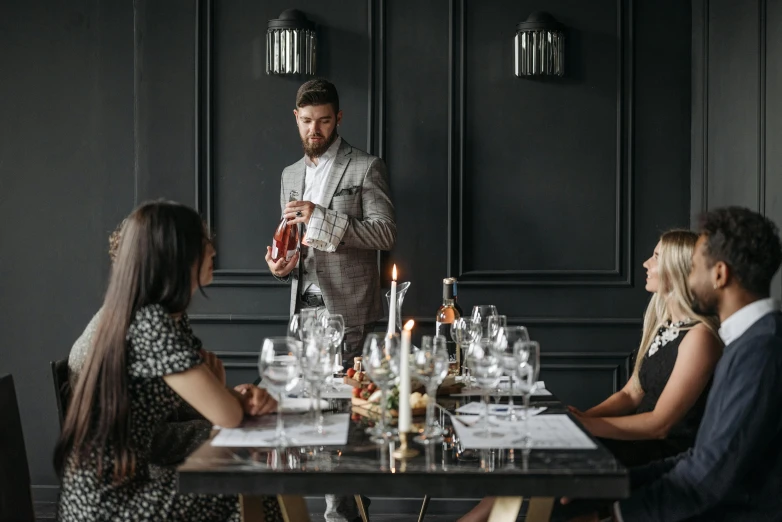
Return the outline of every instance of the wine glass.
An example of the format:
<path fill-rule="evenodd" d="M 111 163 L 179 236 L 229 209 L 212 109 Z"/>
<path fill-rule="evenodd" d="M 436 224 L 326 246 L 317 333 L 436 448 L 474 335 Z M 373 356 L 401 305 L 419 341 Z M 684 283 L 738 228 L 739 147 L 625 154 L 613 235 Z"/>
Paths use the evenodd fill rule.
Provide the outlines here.
<path fill-rule="evenodd" d="M 469 350 L 473 343 L 480 339 L 482 331 L 480 323 L 462 317 L 451 323 L 451 336 L 454 341 L 462 351 L 462 375 L 468 387 L 471 383 L 470 373 L 467 358 Z"/>
<path fill-rule="evenodd" d="M 345 326 L 344 317 L 340 314 L 332 314 L 326 313 L 321 318 L 320 323 L 324 330 L 324 335 L 329 344 L 331 361 L 333 361 L 332 370 L 331 374 L 343 372 L 341 356 L 341 349 L 344 336 Z M 332 378 L 328 378 L 328 386 L 332 391 L 336 390 L 332 382 Z"/>
<path fill-rule="evenodd" d="M 490 315 L 487 320 L 488 336 L 490 339 L 495 340 L 499 334 L 501 328 L 507 328 L 507 316 L 503 315 Z"/>
<path fill-rule="evenodd" d="M 324 335 L 324 328 L 318 318 L 318 308 L 304 308 L 299 311 L 300 321 L 300 335 L 302 342 L 306 342 L 313 336 L 320 336 Z"/>
<path fill-rule="evenodd" d="M 504 372 L 509 378 L 508 404 L 509 412 L 508 416 L 510 421 L 515 422 L 517 419 L 513 401 L 514 377 L 517 367 L 517 360 L 514 349 L 518 342 L 530 341 L 527 329 L 522 326 L 506 327 L 499 328 L 493 342 L 493 346 L 495 353 L 499 358 Z"/>
<path fill-rule="evenodd" d="M 480 323 L 482 329 L 481 338 L 490 338 L 489 317 L 496 316 L 498 315 L 496 307 L 493 305 L 474 305 L 471 316 L 472 321 Z"/>
<path fill-rule="evenodd" d="M 288 446 L 291 442 L 285 434 L 283 420 L 283 402 L 284 396 L 296 387 L 299 381 L 300 375 L 299 354 L 302 348 L 301 342 L 289 337 L 274 337 L 264 339 L 259 357 L 258 366 L 263 385 L 277 395 L 278 402 L 276 434 L 275 440 L 278 447 Z"/>
<path fill-rule="evenodd" d="M 311 388 L 314 392 L 314 404 L 315 430 L 313 434 L 318 435 L 326 434 L 323 424 L 324 420 L 321 408 L 321 395 L 323 386 L 326 380 L 331 374 L 333 370 L 330 353 L 330 343 L 328 339 L 324 337 L 313 336 L 303 347 L 301 361 L 304 378 L 310 384 Z"/>
<path fill-rule="evenodd" d="M 445 336 L 439 336 L 423 336 L 420 349 L 416 350 L 411 361 L 411 374 L 424 384 L 428 398 L 426 416 L 426 426 L 424 432 L 414 438 L 415 441 L 424 444 L 442 441 L 442 432 L 434 417 L 434 408 L 436 400 L 437 389 L 448 373 L 449 360 Z"/>
<path fill-rule="evenodd" d="M 529 422 L 529 411 L 530 397 L 537 387 L 537 382 L 540 366 L 540 349 L 539 344 L 535 341 L 529 341 L 517 340 L 514 344 L 514 354 L 516 361 L 516 367 L 515 372 L 518 379 L 519 388 L 522 393 L 524 406 L 522 416 L 524 423 L 522 439 L 513 442 L 522 442 L 525 448 L 531 447 L 533 442 L 528 428 Z"/>
<path fill-rule="evenodd" d="M 362 366 L 370 378 L 381 391 L 381 413 L 380 422 L 375 433 L 370 440 L 377 443 L 385 443 L 394 434 L 386 425 L 388 394 L 398 380 L 399 364 L 400 340 L 399 334 L 386 334 L 372 333 L 367 338 L 364 344 L 362 356 Z"/>
<path fill-rule="evenodd" d="M 490 395 L 492 391 L 497 385 L 502 375 L 503 369 L 500 363 L 500 358 L 495 355 L 492 343 L 489 339 L 480 339 L 472 344 L 468 357 L 470 364 L 472 375 L 482 392 L 482 396 L 484 408 L 484 429 L 476 432 L 477 436 L 489 438 L 493 438 L 502 436 L 501 434 L 493 433 L 490 428 L 490 417 L 489 413 L 490 403 Z"/>

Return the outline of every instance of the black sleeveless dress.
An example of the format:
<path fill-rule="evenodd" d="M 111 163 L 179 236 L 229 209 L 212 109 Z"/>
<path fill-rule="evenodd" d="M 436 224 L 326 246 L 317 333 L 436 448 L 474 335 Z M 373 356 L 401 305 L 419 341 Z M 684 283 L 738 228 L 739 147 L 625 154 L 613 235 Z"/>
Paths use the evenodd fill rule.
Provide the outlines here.
<path fill-rule="evenodd" d="M 676 455 L 692 447 L 705 409 L 706 402 L 711 385 L 711 378 L 694 405 L 680 421 L 669 432 L 665 439 L 632 441 L 608 439 L 600 440 L 626 466 L 637 466 Z M 673 324 L 669 323 L 660 328 L 642 363 L 639 374 L 640 384 L 645 394 L 640 404 L 634 413 L 639 414 L 653 411 L 672 373 L 678 354 L 678 350 L 682 340 L 695 322 Z"/>

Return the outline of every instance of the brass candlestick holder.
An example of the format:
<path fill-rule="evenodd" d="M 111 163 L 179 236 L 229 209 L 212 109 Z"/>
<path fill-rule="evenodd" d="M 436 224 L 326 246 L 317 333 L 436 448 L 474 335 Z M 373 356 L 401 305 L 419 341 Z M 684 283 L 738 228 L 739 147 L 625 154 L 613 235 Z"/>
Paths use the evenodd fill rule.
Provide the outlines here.
<path fill-rule="evenodd" d="M 417 456 L 420 452 L 417 450 L 409 447 L 409 440 L 414 434 L 407 432 L 399 432 L 400 445 L 398 449 L 393 452 L 393 457 L 396 459 L 408 459 Z"/>

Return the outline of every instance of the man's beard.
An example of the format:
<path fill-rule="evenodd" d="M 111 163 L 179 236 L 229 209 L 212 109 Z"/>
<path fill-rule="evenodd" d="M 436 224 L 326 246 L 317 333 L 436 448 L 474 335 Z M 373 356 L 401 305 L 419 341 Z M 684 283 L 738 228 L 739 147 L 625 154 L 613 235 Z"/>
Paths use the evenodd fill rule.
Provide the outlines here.
<path fill-rule="evenodd" d="M 311 135 L 302 139 L 302 145 L 306 155 L 311 158 L 317 158 L 323 155 L 334 142 L 338 135 L 335 129 L 327 139 L 312 144 L 309 140 L 312 137 L 324 137 L 321 135 Z"/>
<path fill-rule="evenodd" d="M 692 308 L 695 313 L 705 316 L 712 316 L 718 314 L 718 302 L 716 295 L 712 294 L 700 296 L 698 294 L 695 290 L 691 289 L 691 293 L 693 298 Z"/>

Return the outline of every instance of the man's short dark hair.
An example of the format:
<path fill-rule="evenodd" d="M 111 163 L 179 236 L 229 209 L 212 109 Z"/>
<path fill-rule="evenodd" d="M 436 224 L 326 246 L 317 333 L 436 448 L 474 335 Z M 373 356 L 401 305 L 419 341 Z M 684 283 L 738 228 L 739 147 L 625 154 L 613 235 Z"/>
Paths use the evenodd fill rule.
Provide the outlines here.
<path fill-rule="evenodd" d="M 716 209 L 705 213 L 700 217 L 700 233 L 706 236 L 706 254 L 711 266 L 720 260 L 730 267 L 732 275 L 736 277 L 742 287 L 757 295 L 765 296 L 769 294 L 771 281 L 782 261 L 782 249 L 777 226 L 771 221 L 760 214 L 743 207 L 728 207 Z"/>
<path fill-rule="evenodd" d="M 332 104 L 335 114 L 339 112 L 339 97 L 336 87 L 326 79 L 319 78 L 305 82 L 298 90 L 296 100 L 296 107 L 299 108 L 312 105 L 317 105 Z"/>

